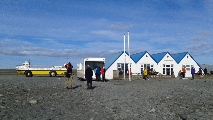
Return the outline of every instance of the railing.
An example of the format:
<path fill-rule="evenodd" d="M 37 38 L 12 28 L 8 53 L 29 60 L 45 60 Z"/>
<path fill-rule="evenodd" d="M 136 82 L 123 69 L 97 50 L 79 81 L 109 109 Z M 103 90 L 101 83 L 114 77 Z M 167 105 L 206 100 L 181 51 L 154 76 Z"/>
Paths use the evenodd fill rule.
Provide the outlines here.
<path fill-rule="evenodd" d="M 201 75 L 195 74 L 195 79 L 213 79 L 213 74 L 210 74 L 204 75 L 205 74 Z"/>
<path fill-rule="evenodd" d="M 175 78 L 175 76 L 173 75 L 148 75 L 148 78 L 153 79 L 161 78 L 168 79 Z M 142 80 L 142 78 L 143 80 L 142 75 L 138 74 L 134 74 L 130 76 L 131 78 L 131 80 Z M 115 75 L 114 77 L 113 75 L 113 79 L 122 80 L 124 79 L 124 76 L 122 75 Z M 128 80 L 129 79 L 129 75 L 125 75 L 125 79 Z"/>
<path fill-rule="evenodd" d="M 150 78 L 175 78 L 175 76 L 173 75 L 149 75 Z"/>

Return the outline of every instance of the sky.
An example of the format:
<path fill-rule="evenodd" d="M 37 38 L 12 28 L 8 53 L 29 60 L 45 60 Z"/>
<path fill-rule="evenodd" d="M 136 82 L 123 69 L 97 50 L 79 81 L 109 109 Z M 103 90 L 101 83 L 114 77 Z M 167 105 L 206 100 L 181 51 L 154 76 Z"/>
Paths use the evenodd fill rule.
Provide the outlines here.
<path fill-rule="evenodd" d="M 75 69 L 80 59 L 88 57 L 106 57 L 110 55 L 124 50 L 124 34 L 126 34 L 126 40 L 129 31 L 130 45 L 130 50 L 131 54 L 146 51 L 151 54 L 163 52 L 168 52 L 172 54 L 183 52 L 188 52 L 200 64 L 204 64 L 213 65 L 213 0 L 0 0 L 0 69 L 15 69 L 16 65 L 20 65 L 25 61 L 30 61 L 32 65 L 43 65 L 47 66 L 60 65 L 71 62 Z M 126 47 L 127 49 L 127 40 Z"/>

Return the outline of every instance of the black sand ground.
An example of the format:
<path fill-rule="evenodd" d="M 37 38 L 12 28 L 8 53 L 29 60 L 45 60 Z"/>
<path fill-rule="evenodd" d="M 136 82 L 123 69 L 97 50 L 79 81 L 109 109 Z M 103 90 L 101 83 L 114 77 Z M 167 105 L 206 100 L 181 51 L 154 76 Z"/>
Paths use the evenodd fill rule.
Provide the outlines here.
<path fill-rule="evenodd" d="M 212 120 L 213 116 L 213 79 L 207 79 L 184 80 L 176 79 L 165 79 L 167 80 L 159 79 L 151 80 L 147 81 L 143 80 L 126 81 L 122 80 L 110 80 L 107 82 L 93 82 L 94 90 L 86 90 L 86 81 L 80 81 L 75 78 L 74 77 L 73 84 L 74 89 L 65 89 L 65 77 L 34 76 L 32 77 L 26 77 L 22 75 L 12 74 L 0 75 L 0 120 L 17 119 L 56 120 L 75 120 L 73 119 L 82 120 L 123 120 L 178 120 L 186 118 L 188 120 Z"/>

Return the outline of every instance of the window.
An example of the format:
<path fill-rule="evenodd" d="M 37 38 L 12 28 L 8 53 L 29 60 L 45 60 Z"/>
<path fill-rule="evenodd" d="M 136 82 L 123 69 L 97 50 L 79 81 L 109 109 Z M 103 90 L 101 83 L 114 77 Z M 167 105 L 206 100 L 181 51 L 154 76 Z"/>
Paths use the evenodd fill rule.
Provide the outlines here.
<path fill-rule="evenodd" d="M 163 74 L 166 75 L 173 75 L 173 69 L 174 65 L 172 63 L 171 65 L 167 64 L 168 65 L 163 64 Z"/>
<path fill-rule="evenodd" d="M 163 68 L 163 74 L 165 74 L 165 68 Z"/>
<path fill-rule="evenodd" d="M 141 64 L 141 74 L 143 71 L 145 67 L 148 71 L 150 70 L 153 70 L 154 65 L 152 64 Z"/>
<path fill-rule="evenodd" d="M 125 71 L 124 69 L 124 63 L 117 63 L 117 70 L 121 70 L 126 72 L 125 73 L 128 71 L 128 64 L 125 65 Z"/>
<path fill-rule="evenodd" d="M 147 64 L 147 70 L 148 70 L 152 69 L 150 68 L 150 64 Z"/>
<path fill-rule="evenodd" d="M 186 70 L 189 71 L 191 70 L 191 65 L 183 65 L 181 66 L 186 67 Z"/>
<path fill-rule="evenodd" d="M 171 75 L 174 75 L 174 72 L 172 67 L 171 70 Z"/>
<path fill-rule="evenodd" d="M 186 65 L 186 67 L 190 67 L 190 65 Z"/>

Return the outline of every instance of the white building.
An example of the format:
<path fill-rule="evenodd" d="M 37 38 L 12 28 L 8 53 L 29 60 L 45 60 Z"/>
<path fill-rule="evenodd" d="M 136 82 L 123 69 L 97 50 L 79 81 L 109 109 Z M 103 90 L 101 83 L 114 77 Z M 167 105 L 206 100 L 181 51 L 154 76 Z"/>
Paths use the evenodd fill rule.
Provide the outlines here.
<path fill-rule="evenodd" d="M 170 54 L 169 52 L 163 52 L 161 53 L 153 54 L 151 55 L 153 59 L 154 59 L 157 64 L 157 66 L 155 68 L 156 72 L 158 72 L 163 75 L 173 75 L 173 73 L 176 77 L 178 74 L 176 76 L 176 69 L 175 69 L 177 65 L 177 63 L 174 59 Z"/>
<path fill-rule="evenodd" d="M 182 70 L 182 66 L 183 67 L 185 66 L 187 71 L 186 72 L 185 77 L 191 77 L 191 67 L 193 66 L 195 68 L 195 72 L 199 72 L 198 71 L 200 67 L 200 66 L 188 52 L 184 52 L 182 53 L 172 54 L 173 57 L 176 61 L 178 65 L 177 66 L 176 68 L 175 66 L 175 72 L 176 70 L 175 76 L 177 75 L 178 71 Z"/>
<path fill-rule="evenodd" d="M 131 55 L 132 60 L 136 63 L 132 65 L 132 73 L 134 73 L 141 74 L 144 68 L 146 68 L 148 70 L 153 69 L 151 70 L 155 70 L 155 67 L 157 67 L 157 64 L 152 57 L 147 51 L 143 51 L 145 52 L 142 52 L 134 54 Z"/>
<path fill-rule="evenodd" d="M 130 60 L 130 68 L 131 70 L 131 66 L 134 64 L 135 64 L 133 60 L 130 58 L 129 57 L 127 52 L 124 53 L 123 51 L 121 52 L 119 52 L 114 54 L 109 57 L 108 56 L 105 60 L 105 67 L 106 71 L 105 75 L 106 79 L 113 79 L 113 71 L 116 70 L 122 70 L 124 72 L 126 71 L 127 73 L 128 69 L 128 65 Z M 125 65 L 124 67 L 124 63 L 125 61 Z"/>
<path fill-rule="evenodd" d="M 171 54 L 168 52 L 164 52 L 150 55 L 147 51 L 134 54 L 131 55 L 129 59 L 129 57 L 127 52 L 124 53 L 123 51 L 118 53 L 117 53 L 110 56 L 105 59 L 106 77 L 106 79 L 113 79 L 113 71 L 116 70 L 121 70 L 126 71 L 128 70 L 128 65 L 130 61 L 130 69 L 133 75 L 134 74 L 141 74 L 142 70 L 145 68 L 154 70 L 160 74 L 165 75 L 175 75 L 176 78 L 178 76 L 178 72 L 181 70 L 183 66 L 186 66 L 187 71 L 185 77 L 191 77 L 191 69 L 192 65 L 195 69 L 197 73 L 198 69 L 199 71 L 200 66 L 188 52 L 186 52 L 175 54 Z M 126 65 L 125 66 L 125 70 L 124 69 L 124 60 Z"/>

